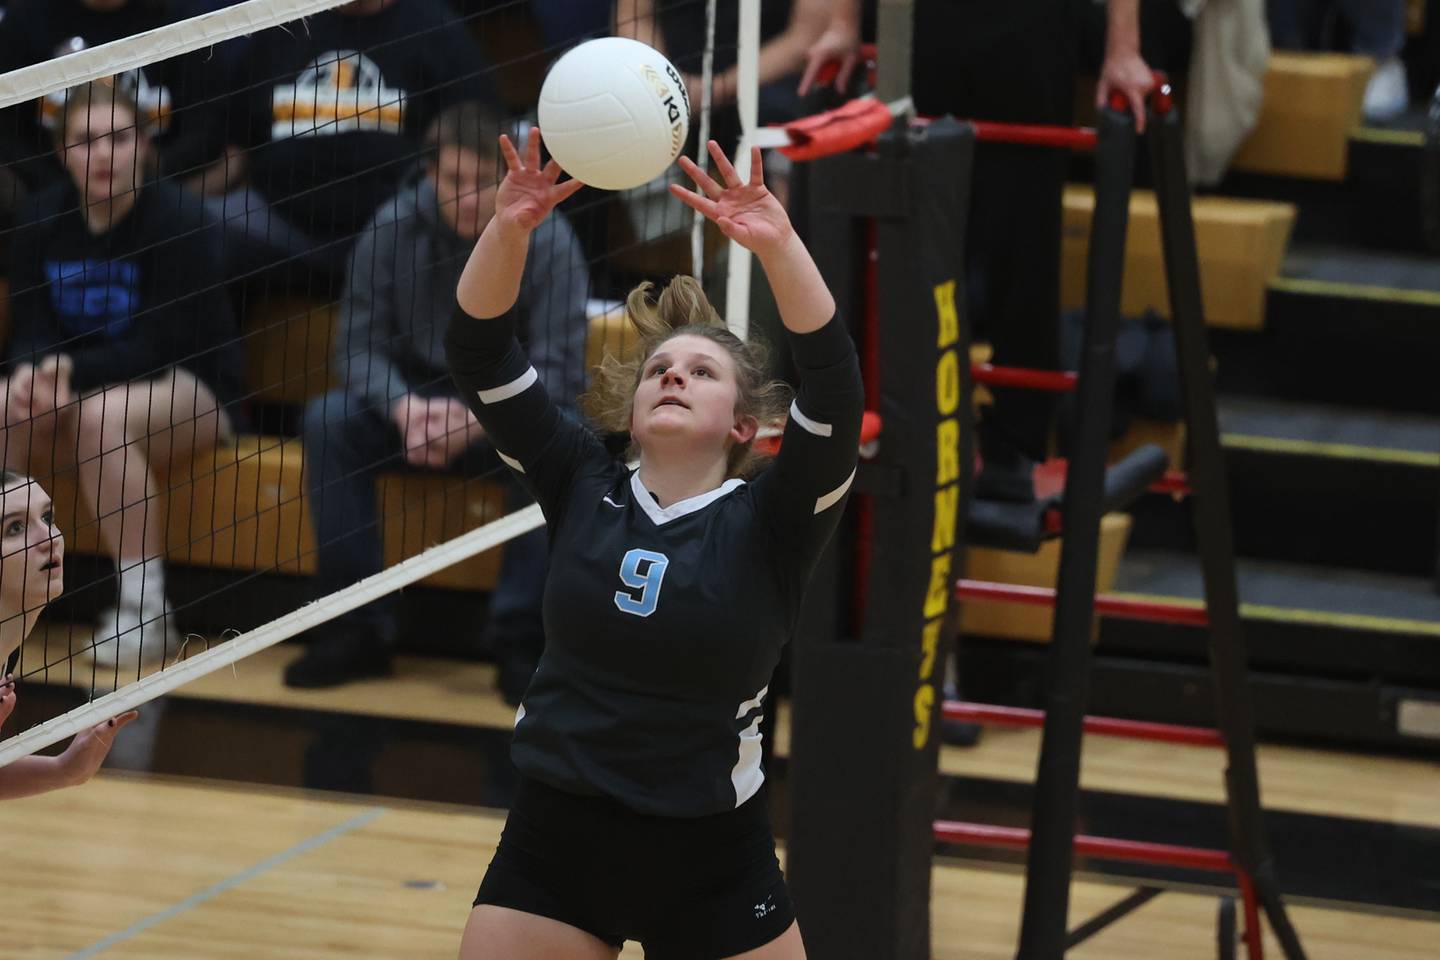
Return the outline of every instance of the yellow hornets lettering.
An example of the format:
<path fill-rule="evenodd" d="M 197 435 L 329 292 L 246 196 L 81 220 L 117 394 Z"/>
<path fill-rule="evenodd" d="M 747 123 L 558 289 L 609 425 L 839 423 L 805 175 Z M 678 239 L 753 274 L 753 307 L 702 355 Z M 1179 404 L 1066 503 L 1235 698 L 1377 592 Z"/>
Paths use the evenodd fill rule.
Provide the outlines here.
<path fill-rule="evenodd" d="M 931 573 L 923 610 L 922 656 L 919 669 L 919 682 L 914 699 L 913 747 L 918 751 L 928 744 L 931 733 L 931 718 L 936 696 L 936 668 L 942 646 L 942 636 L 948 603 L 953 586 L 951 555 L 954 548 L 959 506 L 960 438 L 958 415 L 961 397 L 961 380 L 958 313 L 956 303 L 956 281 L 950 280 L 936 286 L 933 291 L 936 309 L 939 353 L 936 372 L 936 408 L 940 418 L 936 427 L 936 473 L 934 485 L 934 512 L 931 541 Z"/>

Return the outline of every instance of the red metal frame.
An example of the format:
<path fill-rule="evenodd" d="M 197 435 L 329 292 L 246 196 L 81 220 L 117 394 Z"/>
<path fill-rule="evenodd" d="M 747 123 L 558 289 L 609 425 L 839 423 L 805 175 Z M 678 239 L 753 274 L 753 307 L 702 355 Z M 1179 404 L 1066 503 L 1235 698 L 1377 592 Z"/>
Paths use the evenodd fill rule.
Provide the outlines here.
<path fill-rule="evenodd" d="M 999 387 L 1005 387 L 1062 393 L 1075 391 L 1079 376 L 1073 371 L 1051 371 L 1009 366 L 1001 366 L 988 363 L 975 363 L 970 366 L 974 382 Z"/>
<path fill-rule="evenodd" d="M 1098 133 L 1092 128 L 1029 124 L 1004 123 L 972 120 L 977 141 L 1039 146 L 1080 151 L 1093 151 L 1098 143 Z"/>
<path fill-rule="evenodd" d="M 1214 729 L 1108 717 L 1087 716 L 1084 721 L 1084 730 L 1088 734 L 1184 745 L 1224 748 L 1225 742 L 1220 732 Z M 945 701 L 942 705 L 942 715 L 948 719 L 993 725 L 1029 728 L 1043 727 L 1045 713 L 1039 710 L 962 701 Z"/>
<path fill-rule="evenodd" d="M 1097 616 L 1199 627 L 1207 627 L 1209 623 L 1205 608 L 1169 602 L 1150 601 L 1097 593 L 1094 608 Z M 984 600 L 1042 607 L 1054 607 L 1055 590 L 1050 588 L 967 579 L 961 579 L 956 584 L 955 597 L 961 600 Z"/>

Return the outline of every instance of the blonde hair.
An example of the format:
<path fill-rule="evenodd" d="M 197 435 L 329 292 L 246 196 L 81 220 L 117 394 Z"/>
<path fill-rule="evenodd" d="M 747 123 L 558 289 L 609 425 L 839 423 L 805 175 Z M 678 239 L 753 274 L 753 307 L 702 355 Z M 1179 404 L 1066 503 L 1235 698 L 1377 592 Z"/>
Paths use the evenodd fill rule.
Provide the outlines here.
<path fill-rule="evenodd" d="M 702 336 L 727 350 L 735 366 L 737 385 L 736 415 L 754 417 L 761 426 L 776 423 L 782 418 L 792 395 L 788 384 L 768 377 L 768 353 L 761 342 L 741 340 L 728 330 L 695 278 L 678 275 L 654 296 L 655 285 L 647 281 L 635 287 L 627 297 L 624 314 L 639 335 L 639 348 L 626 360 L 607 352 L 596 370 L 592 386 L 581 400 L 585 412 L 600 429 L 619 434 L 630 431 L 634 398 L 645 364 L 666 342 L 680 335 Z M 727 477 L 749 476 L 763 466 L 768 457 L 754 451 L 752 441 L 732 446 L 727 455 Z M 632 441 L 631 454 L 638 454 L 638 447 Z"/>

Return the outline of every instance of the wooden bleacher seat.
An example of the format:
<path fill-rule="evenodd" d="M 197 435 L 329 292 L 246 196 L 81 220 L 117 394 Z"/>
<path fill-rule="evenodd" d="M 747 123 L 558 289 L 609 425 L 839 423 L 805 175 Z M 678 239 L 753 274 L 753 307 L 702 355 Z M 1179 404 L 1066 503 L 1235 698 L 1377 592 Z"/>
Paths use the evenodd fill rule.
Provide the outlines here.
<path fill-rule="evenodd" d="M 324 394 L 332 385 L 330 356 L 336 306 L 327 302 L 297 297 L 277 297 L 262 300 L 249 310 L 244 322 L 244 338 L 249 394 L 262 403 L 300 405 L 313 396 Z"/>
<path fill-rule="evenodd" d="M 1279 274 L 1297 212 L 1292 204 L 1214 197 L 1196 197 L 1192 207 L 1197 240 L 1205 314 L 1210 326 L 1240 329 L 1263 328 L 1267 287 Z M 1139 315 L 1149 308 L 1168 316 L 1169 304 L 1160 237 L 1158 206 L 1152 191 L 1135 191 L 1131 198 L 1122 305 L 1124 315 Z M 1067 310 L 1084 306 L 1089 230 L 1095 204 L 1092 188 L 1072 184 L 1065 189 L 1062 254 L 1062 303 Z"/>
<path fill-rule="evenodd" d="M 974 579 L 1053 588 L 1056 584 L 1062 540 L 1058 538 L 1043 544 L 1036 553 L 1028 553 L 988 548 L 972 547 L 967 551 L 966 576 Z M 1052 609 L 984 601 L 966 601 L 961 607 L 961 632 L 968 635 L 995 637 L 1034 642 L 1047 642 L 1051 636 L 1053 613 Z M 1114 585 L 1119 563 L 1127 544 L 1132 520 L 1127 514 L 1111 513 L 1102 518 L 1096 584 L 1097 592 L 1108 592 Z"/>
<path fill-rule="evenodd" d="M 315 571 L 314 533 L 304 489 L 302 444 L 299 439 L 248 435 L 199 457 L 185 468 L 159 478 L 168 522 L 167 553 L 172 562 L 195 566 L 309 575 Z M 471 480 L 439 474 L 394 474 L 378 477 L 386 564 L 392 564 L 499 517 L 504 509 L 503 488 L 494 480 Z M 98 554 L 98 529 L 76 497 L 72 475 L 57 477 L 52 484 L 58 522 L 67 535 L 67 548 L 75 553 Z M 498 548 L 445 569 L 422 582 L 428 585 L 462 589 L 491 590 L 498 572 Z"/>
<path fill-rule="evenodd" d="M 1263 101 L 1257 126 L 1232 161 L 1233 170 L 1278 176 L 1339 181 L 1346 177 L 1350 134 L 1361 122 L 1364 91 L 1375 64 L 1371 58 L 1346 54 L 1278 51 L 1273 53 L 1264 81 Z"/>

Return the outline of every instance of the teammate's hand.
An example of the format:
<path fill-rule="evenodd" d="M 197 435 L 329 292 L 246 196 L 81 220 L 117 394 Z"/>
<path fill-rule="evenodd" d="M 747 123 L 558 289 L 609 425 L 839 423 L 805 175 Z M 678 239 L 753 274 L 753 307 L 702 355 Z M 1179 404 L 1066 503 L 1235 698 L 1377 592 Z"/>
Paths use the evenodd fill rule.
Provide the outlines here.
<path fill-rule="evenodd" d="M 1147 98 L 1154 85 L 1154 74 L 1138 51 L 1126 49 L 1122 51 L 1107 50 L 1097 86 L 1096 106 L 1103 109 L 1108 103 L 1112 93 L 1119 92 L 1124 95 L 1135 118 L 1137 132 L 1144 133 L 1146 122 Z"/>
<path fill-rule="evenodd" d="M 798 94 L 804 97 L 813 87 L 825 85 L 820 79 L 827 66 L 837 63 L 838 69 L 833 80 L 833 88 L 843 94 L 848 88 L 851 76 L 860 59 L 860 39 L 858 25 L 846 18 L 834 18 L 829 26 L 806 51 L 806 65 L 798 89 Z"/>
<path fill-rule="evenodd" d="M 507 166 L 507 172 L 496 193 L 494 217 L 502 224 L 529 233 L 540 224 L 555 206 L 577 192 L 584 185 L 574 178 L 558 184 L 562 169 L 553 158 L 542 167 L 540 161 L 541 132 L 537 126 L 529 130 L 524 161 L 506 134 L 499 136 L 499 145 Z"/>
<path fill-rule="evenodd" d="M 483 437 L 483 430 L 469 409 L 455 397 L 438 397 L 430 399 L 426 422 L 427 436 L 426 461 L 425 465 L 434 469 L 441 469 L 450 465 L 473 443 Z"/>
<path fill-rule="evenodd" d="M 795 234 L 787 213 L 763 182 L 763 161 L 759 147 L 752 148 L 749 183 L 741 181 L 735 169 L 715 140 L 708 142 L 709 152 L 724 182 L 723 187 L 686 156 L 678 161 L 683 171 L 692 178 L 703 193 L 697 193 L 673 183 L 669 188 L 673 195 L 717 224 L 724 235 L 762 258 L 783 248 Z"/>
<path fill-rule="evenodd" d="M 105 760 L 119 731 L 139 715 L 133 710 L 95 726 L 76 735 L 64 752 L 56 758 L 65 786 L 77 786 L 90 780 Z"/>
<path fill-rule="evenodd" d="M 12 676 L 7 675 L 0 685 L 0 730 L 3 730 L 4 723 L 14 711 L 17 700 Z"/>

